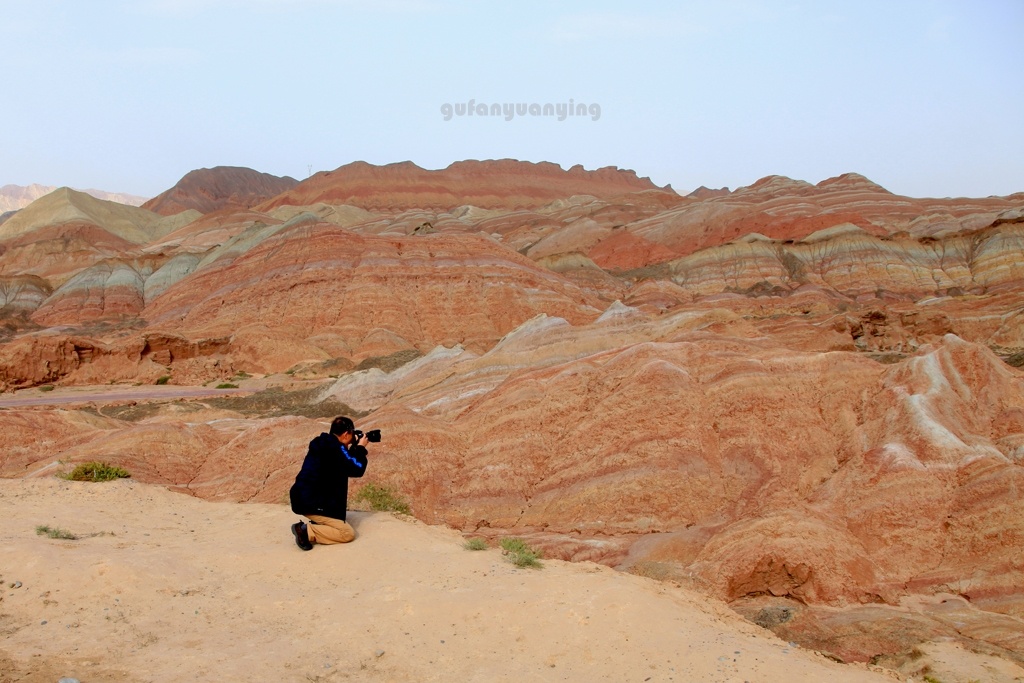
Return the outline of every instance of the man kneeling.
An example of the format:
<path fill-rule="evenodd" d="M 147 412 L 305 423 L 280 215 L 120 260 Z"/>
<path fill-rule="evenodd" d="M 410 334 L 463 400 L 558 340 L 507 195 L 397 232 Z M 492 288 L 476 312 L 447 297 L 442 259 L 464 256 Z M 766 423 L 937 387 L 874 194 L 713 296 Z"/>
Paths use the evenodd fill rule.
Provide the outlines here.
<path fill-rule="evenodd" d="M 297 545 L 304 550 L 311 550 L 314 543 L 325 544 L 346 543 L 355 539 L 355 530 L 346 522 L 348 477 L 362 477 L 367 467 L 366 435 L 356 441 L 354 423 L 350 418 L 342 416 L 331 421 L 330 433 L 322 433 L 311 441 L 301 469 L 290 491 L 291 511 L 310 519 L 310 524 L 299 521 L 291 527 Z"/>

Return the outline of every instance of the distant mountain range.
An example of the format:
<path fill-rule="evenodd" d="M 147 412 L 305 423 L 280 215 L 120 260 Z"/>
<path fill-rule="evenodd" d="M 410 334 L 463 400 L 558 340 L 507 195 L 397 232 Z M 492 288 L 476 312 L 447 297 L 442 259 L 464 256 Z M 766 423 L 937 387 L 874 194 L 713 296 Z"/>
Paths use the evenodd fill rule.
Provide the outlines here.
<path fill-rule="evenodd" d="M 0 187 L 0 214 L 21 209 L 36 200 L 59 188 L 55 186 L 46 186 L 38 184 L 23 186 L 9 184 Z M 78 190 L 99 199 L 115 202 L 132 206 L 140 206 L 149 198 L 122 193 L 117 193 L 91 189 Z"/>

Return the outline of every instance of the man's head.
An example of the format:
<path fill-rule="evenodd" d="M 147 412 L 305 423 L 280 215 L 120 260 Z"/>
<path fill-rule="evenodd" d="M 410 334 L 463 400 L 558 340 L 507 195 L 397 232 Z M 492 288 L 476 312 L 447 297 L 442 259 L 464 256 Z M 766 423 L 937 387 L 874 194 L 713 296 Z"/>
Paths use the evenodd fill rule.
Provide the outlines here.
<path fill-rule="evenodd" d="M 330 434 L 335 435 L 342 443 L 346 445 L 352 441 L 354 429 L 354 423 L 350 418 L 343 416 L 339 416 L 332 421 L 330 429 Z"/>

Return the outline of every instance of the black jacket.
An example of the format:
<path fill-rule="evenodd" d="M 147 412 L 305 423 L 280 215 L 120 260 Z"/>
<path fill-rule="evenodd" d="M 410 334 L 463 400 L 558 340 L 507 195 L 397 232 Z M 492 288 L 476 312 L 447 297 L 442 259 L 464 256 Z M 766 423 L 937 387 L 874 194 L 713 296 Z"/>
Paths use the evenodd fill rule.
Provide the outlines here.
<path fill-rule="evenodd" d="M 348 477 L 362 477 L 367 467 L 367 451 L 364 447 L 354 444 L 345 449 L 334 435 L 322 433 L 311 441 L 301 469 L 290 491 L 291 511 L 304 516 L 319 515 L 342 520 L 346 520 Z"/>

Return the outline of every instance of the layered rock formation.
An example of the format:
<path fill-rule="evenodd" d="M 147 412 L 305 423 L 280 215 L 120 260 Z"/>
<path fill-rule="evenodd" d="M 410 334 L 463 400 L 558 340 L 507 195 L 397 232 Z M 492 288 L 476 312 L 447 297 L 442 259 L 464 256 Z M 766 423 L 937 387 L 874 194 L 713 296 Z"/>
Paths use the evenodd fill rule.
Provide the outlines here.
<path fill-rule="evenodd" d="M 0 228 L 0 239 L 5 240 L 48 227 L 56 225 L 84 223 L 95 225 L 123 239 L 136 244 L 149 242 L 177 227 L 173 222 L 162 220 L 160 216 L 143 209 L 94 198 L 87 194 L 66 188 L 61 188 L 49 193 L 20 211 Z"/>
<path fill-rule="evenodd" d="M 9 314 L 18 312 L 27 314 L 37 309 L 52 291 L 47 281 L 37 276 L 16 276 L 0 278 L 0 309 Z"/>
<path fill-rule="evenodd" d="M 143 245 L 161 237 L 195 218 L 199 214 L 185 214 L 168 217 L 162 217 L 146 210 L 97 199 L 67 188 L 61 188 L 46 195 L 19 212 L 0 226 L 0 276 L 34 275 L 46 278 L 52 285 L 59 285 L 76 273 L 102 260 L 130 255 Z"/>
<path fill-rule="evenodd" d="M 1019 206 L 1024 196 L 977 199 L 915 199 L 894 195 L 858 174 L 845 174 L 813 185 L 780 176 L 770 176 L 728 194 L 688 198 L 689 202 L 628 226 L 628 231 L 636 237 L 661 246 L 681 256 L 751 236 L 761 236 L 781 241 L 804 239 L 813 233 L 846 224 L 858 227 L 869 235 L 888 236 L 937 237 L 961 231 L 972 231 L 991 225 L 1000 213 Z M 619 270 L 650 265 L 652 260 L 614 264 Z"/>
<path fill-rule="evenodd" d="M 1017 288 L 1024 270 L 1016 257 L 1024 247 L 1024 222 L 935 238 L 917 239 L 872 236 L 850 223 L 814 233 L 801 240 L 780 242 L 755 236 L 730 244 L 706 249 L 666 264 L 665 276 L 685 291 L 694 295 L 716 294 L 721 292 L 762 293 L 793 290 L 806 285 L 834 291 L 854 299 L 881 291 L 914 299 L 929 295 L 938 296 L 986 293 L 1005 287 Z"/>
<path fill-rule="evenodd" d="M 41 303 L 32 316 L 34 321 L 45 326 L 58 325 L 71 318 L 79 323 L 94 320 L 108 320 L 138 316 L 145 304 L 145 287 L 152 275 L 164 265 L 164 259 L 159 257 L 144 257 L 128 260 L 124 258 L 101 262 L 75 275 Z"/>
<path fill-rule="evenodd" d="M 457 163 L 442 171 L 354 164 L 316 176 L 256 205 L 225 199 L 215 210 L 179 216 L 173 230 L 152 213 L 109 216 L 82 209 L 61 224 L 48 204 L 25 208 L 0 246 L 0 303 L 10 322 L 0 353 L 0 383 L 6 388 L 117 382 L 197 384 L 256 374 L 264 392 L 232 403 L 192 402 L 137 409 L 0 412 L 13 426 L 0 446 L 0 472 L 5 476 L 48 475 L 62 461 L 110 458 L 145 479 L 216 500 L 278 502 L 286 493 L 307 441 L 324 426 L 313 418 L 344 410 L 385 431 L 368 477 L 406 495 L 418 517 L 490 538 L 520 534 L 555 557 L 592 560 L 688 584 L 759 614 L 797 604 L 781 631 L 845 657 L 862 658 L 914 643 L 865 625 L 857 645 L 839 648 L 828 633 L 847 633 L 828 609 L 880 624 L 910 599 L 949 595 L 965 601 L 979 626 L 965 643 L 1015 658 L 1024 653 L 1005 625 L 1024 618 L 1024 568 L 1015 552 L 1024 538 L 1024 509 L 1018 500 L 1024 452 L 1024 269 L 1024 195 L 978 199 L 915 199 L 897 196 L 853 173 L 812 184 L 773 175 L 736 191 L 697 191 L 683 198 L 626 172 L 504 162 Z M 30 424 L 48 417 L 60 425 L 51 444 L 32 450 Z M 968 638 L 932 613 L 907 632 Z"/>
<path fill-rule="evenodd" d="M 977 603 L 1004 600 L 1018 576 L 1013 539 L 1024 533 L 1024 508 L 1007 496 L 1018 485 L 1024 433 L 1024 382 L 989 351 L 952 335 L 931 337 L 921 356 L 889 367 L 852 352 L 828 351 L 849 342 L 833 330 L 808 327 L 803 334 L 818 339 L 819 351 L 798 353 L 776 346 L 741 320 L 720 312 L 650 320 L 625 308 L 583 329 L 550 318 L 530 322 L 482 357 L 444 354 L 395 380 L 369 371 L 341 379 L 333 393 L 375 413 L 374 423 L 391 429 L 386 455 L 375 461 L 402 490 L 418 491 L 418 510 L 461 528 L 529 532 L 563 556 L 615 562 L 668 562 L 726 599 L 759 594 L 791 596 L 808 603 L 894 602 L 909 589 L 950 590 L 957 576 L 988 577 L 970 598 Z M 969 532 L 987 523 L 1003 529 L 985 548 Z M 412 449 L 432 463 L 428 471 L 416 465 Z M 639 539 L 627 558 L 622 538 Z"/>
<path fill-rule="evenodd" d="M 190 210 L 196 210 L 204 214 L 224 208 L 244 209 L 258 204 L 295 186 L 298 181 L 289 177 L 279 177 L 242 167 L 219 166 L 211 169 L 200 169 L 189 172 L 173 187 L 144 203 L 142 207 L 158 214 L 167 216 Z"/>
<path fill-rule="evenodd" d="M 143 307 L 144 280 L 167 258 L 142 256 L 140 248 L 200 216 L 196 212 L 164 217 L 146 210 L 101 200 L 65 187 L 44 195 L 0 226 L 0 281 L 7 290 L 18 292 L 17 301 L 7 296 L 16 308 L 4 310 L 7 318 L 16 311 L 20 315 L 37 314 L 41 325 L 59 324 L 70 319 L 79 324 L 100 320 L 120 320 L 136 317 Z M 35 278 L 31 294 L 21 284 Z M 41 299 L 38 294 L 45 291 L 47 296 Z"/>
<path fill-rule="evenodd" d="M 8 184 L 0 187 L 0 214 L 16 211 L 27 206 L 36 200 L 58 189 L 54 186 L 45 186 L 38 184 L 31 184 L 27 186 L 21 186 Z M 99 199 L 132 206 L 141 206 L 148 198 L 122 193 L 117 193 L 91 189 L 78 190 L 78 191 Z"/>
<path fill-rule="evenodd" d="M 495 161 L 458 161 L 441 170 L 426 170 L 410 162 L 376 166 L 356 161 L 329 172 L 320 172 L 257 208 L 268 210 L 287 205 L 304 206 L 319 203 L 356 206 L 369 210 L 393 210 L 405 208 L 450 209 L 466 204 L 485 209 L 501 208 L 510 209 L 541 206 L 555 200 L 578 194 L 612 197 L 637 192 L 656 191 L 673 200 L 677 196 L 669 189 L 659 188 L 646 178 L 640 178 L 633 172 L 610 167 L 588 172 L 578 165 L 564 171 L 559 165 L 544 162 L 536 164 L 507 159 Z"/>
<path fill-rule="evenodd" d="M 301 331 L 305 335 L 331 333 L 348 342 L 356 356 L 383 355 L 405 348 L 460 343 L 471 345 L 490 344 L 523 321 L 545 310 L 578 321 L 598 315 L 585 294 L 568 282 L 484 237 L 435 235 L 408 238 L 362 235 L 319 222 L 301 222 L 262 234 L 237 255 L 229 252 L 162 293 L 142 314 L 153 325 L 221 333 L 249 323 L 272 321 L 277 329 Z M 211 293 L 197 298 L 196 291 Z"/>

